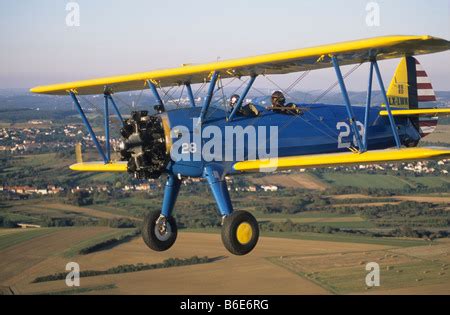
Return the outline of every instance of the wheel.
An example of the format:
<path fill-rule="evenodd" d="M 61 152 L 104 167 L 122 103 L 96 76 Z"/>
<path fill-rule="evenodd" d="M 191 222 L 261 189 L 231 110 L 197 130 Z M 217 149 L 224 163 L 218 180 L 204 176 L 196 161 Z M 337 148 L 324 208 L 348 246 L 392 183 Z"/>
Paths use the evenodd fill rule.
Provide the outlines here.
<path fill-rule="evenodd" d="M 166 218 L 161 216 L 160 211 L 156 211 L 148 214 L 145 218 L 143 223 L 142 232 L 142 236 L 144 241 L 149 248 L 155 251 L 165 251 L 172 247 L 176 241 L 177 235 L 177 225 L 175 219 L 172 217 Z"/>
<path fill-rule="evenodd" d="M 253 215 L 245 211 L 237 211 L 225 218 L 222 228 L 222 240 L 225 247 L 232 254 L 241 256 L 250 253 L 255 247 L 259 238 L 259 228 L 258 223 Z"/>

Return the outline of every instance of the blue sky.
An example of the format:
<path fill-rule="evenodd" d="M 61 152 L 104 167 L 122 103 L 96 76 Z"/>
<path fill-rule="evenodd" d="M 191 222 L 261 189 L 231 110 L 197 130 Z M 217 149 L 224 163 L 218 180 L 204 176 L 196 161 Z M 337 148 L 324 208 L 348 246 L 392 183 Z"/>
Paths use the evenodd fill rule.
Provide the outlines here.
<path fill-rule="evenodd" d="M 38 85 L 119 74 L 138 72 L 161 68 L 178 66 L 183 63 L 197 63 L 245 56 L 382 35 L 403 34 L 427 34 L 450 39 L 450 6 L 448 0 L 386 0 L 378 1 L 381 11 L 381 26 L 369 27 L 365 24 L 367 0 L 333 0 L 311 1 L 289 0 L 228 0 L 224 1 L 198 0 L 167 0 L 163 1 L 143 0 L 79 0 L 81 23 L 80 27 L 67 27 L 65 21 L 67 13 L 64 6 L 70 1 L 58 0 L 0 0 L 0 37 L 2 45 L 0 52 L 0 88 L 27 88 Z M 436 89 L 450 90 L 450 52 L 418 58 L 429 73 Z M 313 74 L 303 84 L 302 89 L 326 89 L 334 80 L 332 71 L 324 70 Z M 349 79 L 349 90 L 363 90 L 366 85 L 366 74 L 363 67 Z M 381 64 L 387 82 L 392 75 L 396 62 L 389 62 Z M 281 78 L 280 84 L 287 83 L 291 78 Z"/>

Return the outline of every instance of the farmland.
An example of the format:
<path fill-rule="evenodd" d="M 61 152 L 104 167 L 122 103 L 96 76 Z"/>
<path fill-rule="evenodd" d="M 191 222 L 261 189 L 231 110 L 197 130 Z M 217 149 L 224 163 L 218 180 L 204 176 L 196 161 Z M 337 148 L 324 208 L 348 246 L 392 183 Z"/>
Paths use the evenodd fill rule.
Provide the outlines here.
<path fill-rule="evenodd" d="M 121 274 L 103 275 L 81 279 L 81 287 L 75 290 L 67 288 L 63 281 L 32 283 L 36 277 L 62 272 L 69 259 L 64 254 L 68 248 L 78 247 L 79 243 L 112 232 L 103 228 L 65 228 L 43 237 L 19 241 L 0 252 L 3 259 L 0 271 L 0 286 L 10 288 L 16 294 L 222 294 L 230 293 L 237 294 L 333 294 L 390 292 L 396 290 L 419 293 L 432 289 L 436 293 L 449 293 L 447 269 L 450 242 L 440 241 L 430 247 L 422 242 L 398 238 L 395 242 L 383 244 L 371 244 L 367 242 L 354 242 L 350 239 L 284 239 L 264 236 L 254 253 L 245 257 L 231 257 L 221 245 L 220 234 L 182 232 L 176 245 L 170 251 L 162 253 L 151 252 L 139 238 L 110 249 L 86 255 L 74 255 L 69 260 L 79 263 L 83 270 L 104 270 L 125 264 L 156 264 L 170 258 L 186 259 L 193 256 L 219 258 L 212 263 L 178 267 L 161 270 L 151 270 Z M 365 285 L 365 264 L 369 261 L 378 261 L 382 268 L 382 287 L 368 290 Z M 35 257 L 30 260 L 23 257 Z"/>
<path fill-rule="evenodd" d="M 304 174 L 278 175 L 274 175 L 266 176 L 259 178 L 252 178 L 251 182 L 257 185 L 276 185 L 281 187 L 290 188 L 296 188 L 323 191 L 327 189 L 327 185 L 322 181 L 319 180 L 312 175 L 303 173 Z"/>
<path fill-rule="evenodd" d="M 382 292 L 387 293 L 393 290 L 403 289 L 405 293 L 416 293 L 425 292 L 424 288 L 431 286 L 437 292 L 450 294 L 450 275 L 448 271 L 450 245 L 447 241 L 442 244 L 431 247 L 392 249 L 358 252 L 346 252 L 305 256 L 295 256 L 279 258 L 270 258 L 269 260 L 319 285 L 336 294 L 352 294 L 366 292 L 371 293 Z M 365 277 L 366 271 L 360 266 L 364 266 L 369 262 L 379 262 L 382 278 L 382 285 L 377 288 L 368 288 L 363 281 L 355 280 Z"/>
<path fill-rule="evenodd" d="M 438 125 L 438 126 L 435 132 L 430 135 L 426 138 L 425 137 L 425 141 L 429 142 L 436 143 L 450 144 L 450 136 L 449 138 L 450 130 L 450 125 Z"/>
<path fill-rule="evenodd" d="M 388 175 L 380 175 L 358 174 L 341 174 L 331 173 L 329 174 L 325 174 L 324 177 L 325 181 L 329 182 L 334 185 L 339 186 L 359 187 L 364 188 L 372 188 L 395 189 L 402 189 L 410 185 L 408 182 L 396 177 Z"/>
<path fill-rule="evenodd" d="M 0 185 L 32 185 L 39 188 L 55 184 L 64 189 L 59 194 L 40 196 L 36 195 L 14 196 L 3 193 L 0 202 L 0 219 L 4 227 L 16 227 L 20 223 L 40 225 L 37 229 L 0 228 L 0 291 L 17 294 L 299 294 L 354 294 L 427 293 L 450 294 L 448 270 L 450 245 L 449 239 L 450 205 L 450 177 L 442 172 L 450 166 L 430 162 L 431 173 L 406 171 L 403 165 L 395 169 L 393 165 L 369 169 L 345 168 L 299 171 L 233 177 L 229 183 L 235 209 L 251 211 L 260 223 L 262 238 L 254 253 L 245 257 L 233 257 L 223 248 L 220 236 L 220 220 L 215 203 L 205 183 L 184 182 L 174 213 L 180 229 L 179 239 L 172 249 L 163 253 L 151 252 L 136 234 L 145 213 L 161 209 L 163 179 L 150 182 L 151 187 L 143 191 L 128 191 L 123 187 L 150 183 L 136 180 L 126 174 L 76 174 L 67 169 L 74 159 L 71 149 L 52 153 L 14 155 L 3 157 L 0 167 Z M 105 271 L 121 269 L 121 265 L 135 266 L 138 271 L 119 274 L 111 273 L 83 278 L 81 288 L 68 289 L 62 281 L 32 283 L 36 278 L 65 272 L 65 265 L 70 261 L 78 262 L 83 270 Z M 158 265 L 169 259 L 185 260 L 195 256 L 209 258 L 210 263 L 141 271 L 141 266 Z M 365 285 L 365 264 L 372 261 L 379 263 L 382 271 L 382 287 L 369 289 Z M 447 125 L 426 140 L 432 143 L 448 143 Z M 277 185 L 278 192 L 262 192 L 261 185 Z M 76 194 L 78 189 L 89 193 L 86 201 Z M 91 161 L 95 157 L 89 149 L 84 158 Z"/>

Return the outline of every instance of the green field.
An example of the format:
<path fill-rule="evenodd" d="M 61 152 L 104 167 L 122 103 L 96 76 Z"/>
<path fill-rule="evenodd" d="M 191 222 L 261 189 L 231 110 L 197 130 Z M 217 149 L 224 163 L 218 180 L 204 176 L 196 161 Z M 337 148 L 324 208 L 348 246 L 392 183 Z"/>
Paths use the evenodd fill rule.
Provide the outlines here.
<path fill-rule="evenodd" d="M 403 238 L 386 238 L 362 236 L 339 234 L 313 233 L 307 232 L 261 232 L 261 237 L 268 237 L 286 239 L 294 239 L 312 241 L 338 242 L 348 243 L 367 244 L 382 245 L 402 248 L 405 247 L 424 246 L 428 244 L 422 240 Z M 221 230 L 218 228 L 210 228 L 208 229 L 183 229 L 179 232 L 204 233 L 220 234 Z"/>
<path fill-rule="evenodd" d="M 135 229 L 118 229 L 116 230 L 110 231 L 106 233 L 101 234 L 97 236 L 73 245 L 67 250 L 63 253 L 63 256 L 69 258 L 73 257 L 79 254 L 80 251 L 88 247 L 90 247 L 103 242 L 110 239 L 119 237 L 127 234 L 133 231 Z"/>
<path fill-rule="evenodd" d="M 370 188 L 381 189 L 394 189 L 399 190 L 407 188 L 415 188 L 418 184 L 431 188 L 438 188 L 450 183 L 450 178 L 446 176 L 428 176 L 416 177 L 412 176 L 404 177 L 397 177 L 393 175 L 375 174 L 362 174 L 354 173 L 356 174 L 338 173 L 325 173 L 321 175 L 325 181 L 335 186 L 344 187 L 342 186 L 360 188 L 366 189 Z"/>
<path fill-rule="evenodd" d="M 79 288 L 74 288 L 65 290 L 49 292 L 44 292 L 34 293 L 31 295 L 55 295 L 59 296 L 66 295 L 80 295 L 93 292 L 109 290 L 115 289 L 118 287 L 114 284 L 109 284 L 105 285 L 95 286 Z"/>
<path fill-rule="evenodd" d="M 43 229 L 27 229 L 21 230 L 17 229 L 16 232 L 9 232 L 12 230 L 0 230 L 0 250 L 3 250 L 7 248 L 26 241 L 34 239 L 34 238 L 55 233 L 61 229 L 49 228 L 45 228 Z"/>
<path fill-rule="evenodd" d="M 129 212 L 127 207 L 112 206 L 110 205 L 96 204 L 98 205 L 90 205 L 89 208 L 92 209 L 101 211 L 107 213 L 120 216 L 133 216 L 133 214 Z"/>
<path fill-rule="evenodd" d="M 8 167 L 5 168 L 1 174 L 0 181 L 7 181 L 7 178 L 20 176 L 21 182 L 24 185 L 28 185 L 38 180 L 46 180 L 47 183 L 65 183 L 70 182 L 74 185 L 88 182 L 103 183 L 110 183 L 114 184 L 118 179 L 120 175 L 112 174 L 76 173 L 70 170 L 69 166 L 75 163 L 75 156 L 62 158 L 57 155 L 57 153 L 48 153 L 42 154 L 27 155 L 16 157 L 9 162 Z"/>
<path fill-rule="evenodd" d="M 390 175 L 383 175 L 361 174 L 348 174 L 330 173 L 326 173 L 322 175 L 324 179 L 331 184 L 337 186 L 346 186 L 364 188 L 393 189 L 402 189 L 412 185 L 407 181 L 397 177 Z"/>
<path fill-rule="evenodd" d="M 291 271 L 319 285 L 336 294 L 347 294 L 386 290 L 403 288 L 409 290 L 422 286 L 431 285 L 446 287 L 450 279 L 445 262 L 436 258 L 443 258 L 443 256 L 432 259 L 425 255 L 426 258 L 405 254 L 403 249 L 391 249 L 387 250 L 362 252 L 353 252 L 306 256 L 297 256 L 280 258 L 276 257 L 269 258 L 270 261 Z M 367 272 L 364 266 L 369 262 L 377 262 L 380 267 L 380 287 L 370 288 L 366 286 L 365 279 Z M 447 249 L 446 245 L 441 245 L 441 249 Z"/>
<path fill-rule="evenodd" d="M 442 187 L 442 186 L 450 183 L 450 177 L 446 177 L 443 176 L 439 177 L 417 177 L 409 179 L 412 182 L 416 184 L 420 184 L 431 188 Z"/>
<path fill-rule="evenodd" d="M 305 212 L 291 215 L 287 214 L 266 214 L 258 212 L 253 213 L 259 222 L 268 222 L 281 223 L 289 220 L 294 223 L 303 224 L 314 226 L 327 226 L 336 228 L 365 229 L 376 228 L 375 224 L 357 215 L 347 215 L 323 212 L 312 211 L 310 212 Z"/>

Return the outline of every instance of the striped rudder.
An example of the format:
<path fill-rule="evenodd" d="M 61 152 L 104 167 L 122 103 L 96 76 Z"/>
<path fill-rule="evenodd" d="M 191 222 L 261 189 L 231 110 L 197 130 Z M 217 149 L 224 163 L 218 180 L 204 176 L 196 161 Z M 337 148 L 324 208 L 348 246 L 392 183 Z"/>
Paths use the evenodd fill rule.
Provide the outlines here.
<path fill-rule="evenodd" d="M 396 107 L 408 109 L 417 109 L 432 108 L 434 107 L 432 102 L 436 102 L 436 96 L 431 82 L 426 72 L 418 61 L 413 57 L 405 57 L 400 61 L 388 91 L 388 96 L 390 104 Z M 423 138 L 435 131 L 438 121 L 438 117 L 431 117 L 421 116 L 417 118 L 412 117 L 411 119 Z"/>

